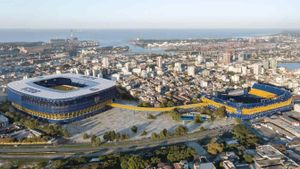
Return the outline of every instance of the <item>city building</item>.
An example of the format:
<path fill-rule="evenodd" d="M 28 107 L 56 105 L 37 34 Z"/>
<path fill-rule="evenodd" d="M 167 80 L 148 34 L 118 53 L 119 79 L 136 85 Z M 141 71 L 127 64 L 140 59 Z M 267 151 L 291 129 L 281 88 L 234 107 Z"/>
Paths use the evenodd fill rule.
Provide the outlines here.
<path fill-rule="evenodd" d="M 230 161 L 229 160 L 225 160 L 221 163 L 223 164 L 223 168 L 226 169 L 236 169 L 235 165 Z"/>
<path fill-rule="evenodd" d="M 109 61 L 107 57 L 104 57 L 102 60 L 102 65 L 104 68 L 108 68 L 109 66 Z"/>
<path fill-rule="evenodd" d="M 102 111 L 106 109 L 106 104 L 111 102 L 116 96 L 116 92 L 115 82 L 109 80 L 76 74 L 62 74 L 58 75 L 41 76 L 24 80 L 12 82 L 8 84 L 8 91 L 7 89 L 8 100 L 11 101 L 13 106 L 19 110 L 38 118 L 47 120 L 50 122 L 55 122 L 62 123 L 74 121 Z"/>
<path fill-rule="evenodd" d="M 0 129 L 4 127 L 7 127 L 9 125 L 9 121 L 7 117 L 1 114 L 0 115 Z"/>
<path fill-rule="evenodd" d="M 224 53 L 223 56 L 223 63 L 226 65 L 230 64 L 232 61 L 232 53 L 228 51 Z"/>
<path fill-rule="evenodd" d="M 178 63 L 175 63 L 174 67 L 174 71 L 177 72 L 182 72 L 182 64 L 177 62 Z"/>
<path fill-rule="evenodd" d="M 278 150 L 272 146 L 270 145 L 264 145 L 256 147 L 257 155 L 255 158 L 255 162 L 254 164 L 256 169 L 277 168 L 276 169 L 292 168 L 291 169 L 300 167 L 298 164 L 283 154 Z"/>
<path fill-rule="evenodd" d="M 162 64 L 163 61 L 161 56 L 157 57 L 157 64 L 158 68 L 162 68 L 162 66 L 163 62 Z"/>
<path fill-rule="evenodd" d="M 190 76 L 194 77 L 195 75 L 195 66 L 189 66 L 188 69 L 188 76 Z"/>
<path fill-rule="evenodd" d="M 202 55 L 198 55 L 196 60 L 195 63 L 196 66 L 200 66 L 203 62 L 204 59 L 203 59 Z"/>

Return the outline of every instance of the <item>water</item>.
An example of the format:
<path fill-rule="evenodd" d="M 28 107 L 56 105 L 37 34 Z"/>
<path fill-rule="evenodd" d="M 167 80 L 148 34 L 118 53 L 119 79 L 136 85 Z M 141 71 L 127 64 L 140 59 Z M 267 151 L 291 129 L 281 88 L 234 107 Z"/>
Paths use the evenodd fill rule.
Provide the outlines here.
<path fill-rule="evenodd" d="M 300 63 L 290 62 L 286 62 L 284 63 L 280 63 L 279 62 L 278 67 L 284 67 L 289 70 L 291 71 L 300 70 Z"/>
<path fill-rule="evenodd" d="M 146 29 L 128 30 L 124 29 L 116 30 L 50 30 L 25 29 L 0 29 L 0 42 L 32 42 L 39 41 L 48 42 L 52 38 L 68 38 L 72 35 L 80 39 L 85 40 L 94 40 L 99 41 L 101 46 L 123 46 L 127 45 L 133 50 L 138 52 L 145 50 L 138 47 L 130 45 L 129 41 L 134 40 L 138 38 L 143 39 L 188 39 L 211 38 L 227 38 L 246 37 L 266 35 L 276 34 L 281 32 L 281 30 L 271 29 L 255 29 L 251 30 L 245 29 L 215 29 L 207 30 L 209 29 L 191 30 L 184 29 L 180 30 L 169 30 L 165 29 L 155 30 Z"/>

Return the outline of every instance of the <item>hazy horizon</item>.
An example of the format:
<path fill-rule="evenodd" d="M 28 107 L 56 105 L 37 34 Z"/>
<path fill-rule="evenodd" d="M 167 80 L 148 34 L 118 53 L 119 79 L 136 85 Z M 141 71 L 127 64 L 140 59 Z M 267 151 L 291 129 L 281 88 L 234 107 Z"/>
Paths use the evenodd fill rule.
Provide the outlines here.
<path fill-rule="evenodd" d="M 49 1 L 29 0 L 24 1 L 20 0 L 2 0 L 0 14 L 0 29 L 300 29 L 300 12 L 298 9 L 300 6 L 300 1 L 294 0 L 213 0 L 208 1 L 200 0 L 146 0 L 142 1 L 136 0 L 79 0 L 67 1 L 53 0 Z"/>

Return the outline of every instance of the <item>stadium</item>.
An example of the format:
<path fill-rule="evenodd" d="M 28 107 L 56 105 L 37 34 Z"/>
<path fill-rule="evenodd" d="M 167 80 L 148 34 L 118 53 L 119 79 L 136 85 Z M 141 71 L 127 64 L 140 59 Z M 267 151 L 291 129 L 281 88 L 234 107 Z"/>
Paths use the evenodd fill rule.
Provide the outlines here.
<path fill-rule="evenodd" d="M 280 87 L 268 84 L 262 83 L 255 83 L 250 89 L 246 89 L 239 92 L 231 93 L 228 92 L 224 93 L 219 93 L 214 96 L 204 96 L 202 99 L 203 102 L 208 104 L 209 108 L 215 109 L 224 106 L 229 117 L 232 117 L 244 119 L 253 119 L 259 117 L 268 116 L 273 114 L 277 112 L 282 112 L 289 111 L 293 109 L 293 104 L 292 93 L 287 89 Z"/>
<path fill-rule="evenodd" d="M 116 96 L 117 92 L 114 81 L 112 81 L 100 78 L 96 78 L 89 76 L 70 74 L 62 74 L 56 75 L 42 76 L 9 83 L 7 93 L 8 100 L 11 101 L 13 106 L 19 110 L 35 117 L 49 121 L 49 122 L 66 123 L 78 120 L 106 110 L 106 105 L 111 102 Z"/>

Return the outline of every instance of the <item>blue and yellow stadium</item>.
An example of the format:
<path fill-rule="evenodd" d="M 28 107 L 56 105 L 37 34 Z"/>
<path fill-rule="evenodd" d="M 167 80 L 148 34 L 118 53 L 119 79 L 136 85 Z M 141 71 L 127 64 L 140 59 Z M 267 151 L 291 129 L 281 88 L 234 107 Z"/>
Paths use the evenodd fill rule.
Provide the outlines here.
<path fill-rule="evenodd" d="M 65 123 L 75 121 L 102 111 L 106 110 L 106 105 L 111 102 L 117 96 L 117 92 L 114 81 L 112 81 L 100 78 L 96 78 L 89 76 L 70 74 L 62 74 L 58 75 L 42 76 L 9 83 L 7 92 L 8 100 L 11 101 L 13 106 L 19 110 L 38 118 L 46 120 L 50 122 Z"/>
<path fill-rule="evenodd" d="M 214 96 L 204 96 L 202 99 L 203 102 L 208 104 L 209 107 L 215 109 L 224 106 L 229 117 L 232 117 L 244 119 L 253 119 L 258 117 L 267 116 L 271 115 L 278 112 L 282 112 L 289 111 L 293 109 L 293 104 L 292 93 L 288 89 L 268 84 L 262 83 L 256 83 L 249 89 L 245 89 L 242 93 L 238 94 L 231 95 L 227 93 L 219 93 Z"/>

